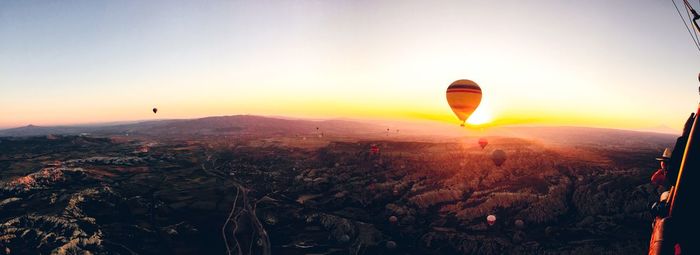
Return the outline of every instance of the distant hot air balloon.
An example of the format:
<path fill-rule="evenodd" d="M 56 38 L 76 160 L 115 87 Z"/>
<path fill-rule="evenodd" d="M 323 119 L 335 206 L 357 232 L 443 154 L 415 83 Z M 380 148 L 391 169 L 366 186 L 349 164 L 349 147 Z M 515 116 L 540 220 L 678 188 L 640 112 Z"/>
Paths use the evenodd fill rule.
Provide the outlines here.
<path fill-rule="evenodd" d="M 495 165 L 500 167 L 506 160 L 506 154 L 504 151 L 500 150 L 497 150 L 492 153 L 492 159 Z"/>
<path fill-rule="evenodd" d="M 487 219 L 487 222 L 489 225 L 490 226 L 494 225 L 496 221 L 496 216 L 494 215 L 488 215 L 486 219 Z"/>
<path fill-rule="evenodd" d="M 379 147 L 377 145 L 373 144 L 370 147 L 370 153 L 371 155 L 375 155 L 379 153 Z"/>
<path fill-rule="evenodd" d="M 392 224 L 396 224 L 398 222 L 398 218 L 397 217 L 392 215 L 392 216 L 389 217 L 389 222 Z"/>
<path fill-rule="evenodd" d="M 478 141 L 478 143 L 483 150 L 488 144 L 488 140 L 485 138 L 480 138 Z"/>
<path fill-rule="evenodd" d="M 482 97 L 482 91 L 478 84 L 470 80 L 463 79 L 455 81 L 447 88 L 446 97 L 449 105 L 455 114 L 462 122 L 462 126 L 479 105 Z"/>
<path fill-rule="evenodd" d="M 154 107 L 152 110 L 154 114 L 156 114 L 158 110 L 158 109 Z"/>
<path fill-rule="evenodd" d="M 525 225 L 523 220 L 519 219 L 517 219 L 516 221 L 515 219 L 515 223 L 514 221 L 516 227 L 521 229 L 524 228 L 524 224 Z"/>

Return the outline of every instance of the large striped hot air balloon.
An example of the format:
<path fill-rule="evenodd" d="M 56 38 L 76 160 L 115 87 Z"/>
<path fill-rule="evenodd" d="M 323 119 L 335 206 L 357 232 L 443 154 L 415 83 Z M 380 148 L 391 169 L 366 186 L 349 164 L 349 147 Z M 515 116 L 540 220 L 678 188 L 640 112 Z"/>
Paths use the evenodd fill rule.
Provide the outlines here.
<path fill-rule="evenodd" d="M 448 103 L 455 114 L 462 122 L 462 127 L 464 124 L 469 117 L 476 109 L 480 103 L 482 96 L 482 91 L 478 84 L 470 80 L 463 79 L 455 81 L 447 88 L 446 95 Z"/>

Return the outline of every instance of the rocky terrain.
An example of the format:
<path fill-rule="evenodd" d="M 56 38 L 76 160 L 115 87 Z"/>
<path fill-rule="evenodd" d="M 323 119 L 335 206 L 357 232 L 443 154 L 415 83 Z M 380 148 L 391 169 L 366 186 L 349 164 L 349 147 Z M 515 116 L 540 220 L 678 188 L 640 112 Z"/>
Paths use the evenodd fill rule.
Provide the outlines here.
<path fill-rule="evenodd" d="M 178 139 L 143 136 L 86 136 L 60 135 L 0 138 L 0 253 L 11 254 L 532 254 L 642 254 L 646 251 L 650 230 L 648 203 L 658 196 L 657 190 L 647 182 L 659 151 L 673 141 L 672 135 L 660 142 L 642 136 L 639 143 L 626 142 L 612 146 L 550 144 L 537 140 L 503 137 L 489 137 L 489 144 L 483 151 L 477 144 L 477 138 L 461 138 L 450 142 L 346 139 L 289 136 L 251 137 L 247 135 L 219 137 L 208 134 Z M 509 157 L 501 167 L 495 166 L 490 154 L 497 149 L 505 151 Z M 487 224 L 486 218 L 490 213 L 498 217 L 494 225 Z M 382 149 L 379 153 L 371 153 L 372 144 Z"/>

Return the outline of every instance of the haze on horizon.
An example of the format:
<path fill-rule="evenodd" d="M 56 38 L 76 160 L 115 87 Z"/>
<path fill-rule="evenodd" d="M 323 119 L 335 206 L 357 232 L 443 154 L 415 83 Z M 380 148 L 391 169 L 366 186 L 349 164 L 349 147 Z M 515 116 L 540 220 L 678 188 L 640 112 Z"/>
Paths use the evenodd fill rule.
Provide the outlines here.
<path fill-rule="evenodd" d="M 669 1 L 512 1 L 447 1 L 443 2 L 413 1 L 73 1 L 69 2 L 5 1 L 0 4 L 0 129 L 30 124 L 51 125 L 244 114 L 321 118 L 339 118 L 434 121 L 458 124 L 445 101 L 445 88 L 456 79 L 471 79 L 480 84 L 485 95 L 477 114 L 497 125 L 512 124 L 567 125 L 638 129 L 667 126 L 678 130 L 697 103 L 698 52 Z M 150 110 L 154 105 L 160 109 L 155 117 Z"/>

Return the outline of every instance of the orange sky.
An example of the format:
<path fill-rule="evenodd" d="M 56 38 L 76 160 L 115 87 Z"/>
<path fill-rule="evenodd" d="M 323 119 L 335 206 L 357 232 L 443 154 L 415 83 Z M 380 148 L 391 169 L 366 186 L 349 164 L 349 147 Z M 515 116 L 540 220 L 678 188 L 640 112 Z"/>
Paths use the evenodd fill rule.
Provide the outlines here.
<path fill-rule="evenodd" d="M 695 76 L 700 67 L 693 45 L 670 3 L 650 1 L 632 5 L 599 0 L 580 2 L 543 1 L 469 2 L 380 1 L 338 2 L 190 2 L 156 1 L 145 3 L 128 1 L 112 2 L 77 1 L 68 4 L 16 2 L 0 2 L 0 114 L 0 128 L 28 125 L 51 125 L 244 114 L 323 118 L 360 118 L 402 120 L 429 120 L 458 124 L 445 100 L 445 88 L 456 79 L 472 79 L 481 85 L 485 97 L 477 113 L 481 120 L 496 124 L 575 125 L 635 129 L 647 129 L 664 125 L 679 130 L 689 112 L 695 109 L 697 100 Z M 149 110 L 155 105 L 161 110 L 154 116 Z"/>

